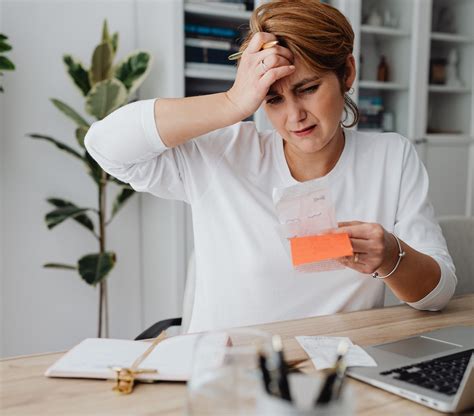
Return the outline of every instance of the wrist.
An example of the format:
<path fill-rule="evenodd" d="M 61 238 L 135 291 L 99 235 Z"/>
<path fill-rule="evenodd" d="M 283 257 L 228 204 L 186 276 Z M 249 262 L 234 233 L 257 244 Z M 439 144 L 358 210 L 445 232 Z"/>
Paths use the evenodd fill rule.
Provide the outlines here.
<path fill-rule="evenodd" d="M 391 271 L 383 275 L 384 271 L 382 268 L 380 268 L 372 274 L 372 278 L 384 279 L 389 277 L 393 275 L 397 270 L 399 266 L 402 259 L 406 254 L 399 239 L 395 234 L 391 233 L 391 236 L 392 234 L 394 240 L 395 240 L 398 251 L 397 258 L 395 263 Z"/>
<path fill-rule="evenodd" d="M 376 271 L 381 275 L 385 275 L 392 271 L 394 267 L 398 260 L 399 255 L 398 245 L 396 241 L 395 237 L 392 233 L 388 233 L 387 240 L 387 249 L 382 263 Z"/>
<path fill-rule="evenodd" d="M 235 119 L 234 123 L 241 121 L 249 117 L 252 113 L 248 114 L 248 112 L 239 104 L 235 94 L 231 87 L 229 90 L 223 93 L 226 101 L 226 106 L 227 110 L 231 116 Z"/>

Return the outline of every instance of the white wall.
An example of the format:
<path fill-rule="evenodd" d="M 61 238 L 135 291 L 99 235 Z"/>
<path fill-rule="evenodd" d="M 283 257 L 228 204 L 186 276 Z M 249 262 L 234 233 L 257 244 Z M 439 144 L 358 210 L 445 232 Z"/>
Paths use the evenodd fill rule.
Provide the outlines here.
<path fill-rule="evenodd" d="M 4 295 L 3 278 L 3 266 L 4 262 L 3 257 L 3 237 L 2 239 L 3 231 L 3 204 L 4 200 L 3 183 L 3 179 L 5 175 L 3 168 L 3 157 L 4 151 L 3 147 L 4 142 L 3 127 L 3 102 L 2 95 L 0 92 L 0 357 L 3 357 L 3 323 L 4 319 L 3 314 L 3 301 Z M 0 0 L 0 33 L 3 33 L 3 2 Z M 3 83 L 3 78 L 0 82 Z"/>
<path fill-rule="evenodd" d="M 51 261 L 74 263 L 84 254 L 98 251 L 97 242 L 81 225 L 68 221 L 49 231 L 44 224 L 44 216 L 51 208 L 44 199 L 51 196 L 61 197 L 85 206 L 96 206 L 96 188 L 79 162 L 45 142 L 35 141 L 24 136 L 31 132 L 48 134 L 76 148 L 73 124 L 49 102 L 50 96 L 61 99 L 83 114 L 83 98 L 71 82 L 62 63 L 62 55 L 67 52 L 80 59 L 88 68 L 93 47 L 100 41 L 102 20 L 107 17 L 110 30 L 120 32 L 118 59 L 134 50 L 138 44 L 151 52 L 155 59 L 153 69 L 141 93 L 141 99 L 163 94 L 173 96 L 181 94 L 173 78 L 180 74 L 166 72 L 164 49 L 176 22 L 165 13 L 173 13 L 181 2 L 172 0 L 147 1 L 117 0 L 1 0 L 0 28 L 9 36 L 14 48 L 10 55 L 18 69 L 6 75 L 4 84 L 6 91 L 0 99 L 1 134 L 0 153 L 0 261 L 2 308 L 2 356 L 66 349 L 86 337 L 96 336 L 98 291 L 81 280 L 77 273 L 43 269 L 42 264 Z M 181 205 L 137 194 L 118 215 L 108 229 L 108 249 L 116 251 L 119 260 L 109 279 L 110 337 L 132 338 L 153 321 L 179 315 L 186 256 L 181 237 L 184 233 L 184 210 Z"/>

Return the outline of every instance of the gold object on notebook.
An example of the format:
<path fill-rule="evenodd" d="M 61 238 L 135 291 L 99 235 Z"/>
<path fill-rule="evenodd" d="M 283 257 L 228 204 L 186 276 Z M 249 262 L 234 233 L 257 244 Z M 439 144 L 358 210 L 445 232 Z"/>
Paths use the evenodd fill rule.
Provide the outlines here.
<path fill-rule="evenodd" d="M 135 382 L 136 375 L 146 373 L 155 373 L 159 372 L 155 369 L 138 369 L 138 367 L 143 360 L 149 355 L 158 344 L 161 341 L 166 337 L 165 331 L 162 331 L 158 337 L 156 337 L 144 353 L 142 354 L 135 360 L 130 368 L 122 367 L 115 367 L 111 368 L 116 372 L 116 383 L 112 390 L 124 394 L 130 394 L 133 390 Z M 139 380 L 142 381 L 147 381 L 145 380 Z"/>

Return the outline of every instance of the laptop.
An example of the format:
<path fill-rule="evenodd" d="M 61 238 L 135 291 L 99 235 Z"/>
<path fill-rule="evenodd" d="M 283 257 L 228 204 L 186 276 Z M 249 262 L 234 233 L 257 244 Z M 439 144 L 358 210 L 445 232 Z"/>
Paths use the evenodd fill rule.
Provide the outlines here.
<path fill-rule="evenodd" d="M 347 370 L 347 374 L 354 378 L 421 404 L 442 412 L 457 412 L 466 410 L 474 407 L 474 327 L 459 326 L 423 333 L 419 335 L 393 342 L 366 347 L 363 349 L 374 358 L 378 365 L 377 367 L 351 367 Z"/>

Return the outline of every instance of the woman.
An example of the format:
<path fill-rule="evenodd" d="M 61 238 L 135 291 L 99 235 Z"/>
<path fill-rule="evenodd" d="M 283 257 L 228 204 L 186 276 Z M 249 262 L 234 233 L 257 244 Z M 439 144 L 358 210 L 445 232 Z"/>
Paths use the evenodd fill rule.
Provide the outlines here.
<path fill-rule="evenodd" d="M 160 197 L 186 201 L 192 208 L 196 261 L 196 287 L 190 332 L 245 325 L 383 306 L 385 284 L 401 299 L 418 309 L 439 310 L 452 296 L 456 283 L 453 264 L 427 198 L 428 186 L 427 174 L 410 142 L 396 133 L 362 133 L 346 129 L 357 122 L 357 109 L 349 96 L 356 72 L 352 51 L 354 35 L 349 23 L 338 10 L 316 0 L 271 1 L 252 14 L 250 34 L 244 42 L 235 82 L 228 92 L 197 97 L 140 101 L 123 107 L 91 127 L 85 141 L 87 150 L 108 173 L 130 184 L 135 190 L 148 192 Z M 323 178 L 329 183 L 341 232 L 349 233 L 355 256 L 341 260 L 346 269 L 301 275 L 295 273 L 276 230 L 277 218 L 272 200 L 272 190 Z M 275 130 L 257 132 L 253 123 L 241 121 L 254 113 L 262 104 Z M 274 47 L 262 50 L 262 45 L 275 40 L 280 42 Z M 353 122 L 344 126 L 348 113 L 352 113 Z M 372 272 L 383 279 L 371 279 Z"/>

